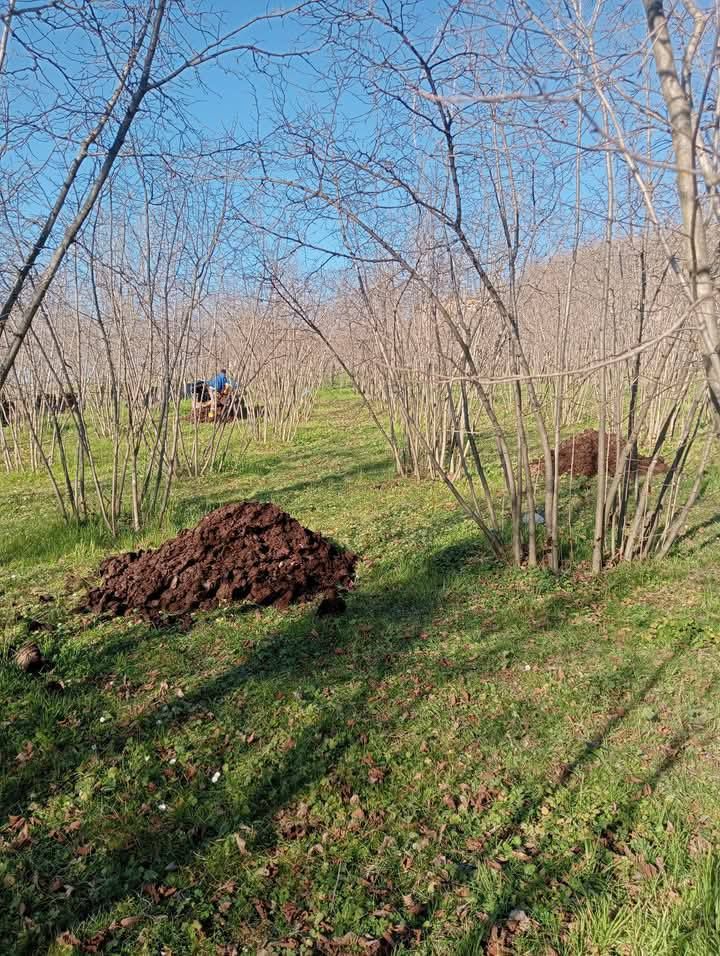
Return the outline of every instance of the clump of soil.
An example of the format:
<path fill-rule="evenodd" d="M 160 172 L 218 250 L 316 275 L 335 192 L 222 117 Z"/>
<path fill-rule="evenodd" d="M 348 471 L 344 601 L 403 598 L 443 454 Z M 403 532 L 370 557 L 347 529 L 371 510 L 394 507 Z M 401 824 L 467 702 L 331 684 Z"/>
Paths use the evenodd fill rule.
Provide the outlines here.
<path fill-rule="evenodd" d="M 263 409 L 260 405 L 251 406 L 247 405 L 243 395 L 231 389 L 218 393 L 212 393 L 205 383 L 200 382 L 196 385 L 192 411 L 189 416 L 189 420 L 201 423 L 213 422 L 219 424 L 237 419 L 246 420 L 250 418 L 260 418 L 263 414 Z"/>
<path fill-rule="evenodd" d="M 195 528 L 183 531 L 156 550 L 133 552 L 107 558 L 100 567 L 101 585 L 88 593 L 84 610 L 115 616 L 134 612 L 155 623 L 174 617 L 185 619 L 194 611 L 211 609 L 222 603 L 240 601 L 262 606 L 287 607 L 290 603 L 307 601 L 320 594 L 351 587 L 357 559 L 351 552 L 343 551 L 320 535 L 303 527 L 299 522 L 271 503 L 241 502 L 219 508 L 205 516 Z"/>
<path fill-rule="evenodd" d="M 562 441 L 558 448 L 559 475 L 572 474 L 576 476 L 592 477 L 598 474 L 599 442 L 598 430 L 588 429 Z M 607 458 L 607 472 L 614 475 L 616 468 L 618 445 L 618 438 L 616 434 L 608 434 L 606 438 Z M 639 473 L 647 473 L 652 458 L 639 456 L 633 459 L 629 456 L 632 465 Z M 544 474 L 544 459 L 540 458 L 531 463 L 532 474 L 540 475 Z M 667 471 L 667 464 L 659 457 L 655 464 L 654 473 L 659 474 Z M 621 453 L 625 443 L 625 439 L 620 439 L 619 445 Z"/>
<path fill-rule="evenodd" d="M 338 616 L 344 613 L 346 609 L 346 603 L 343 598 L 336 594 L 330 593 L 323 598 L 317 609 L 317 614 L 319 617 L 332 616 Z"/>

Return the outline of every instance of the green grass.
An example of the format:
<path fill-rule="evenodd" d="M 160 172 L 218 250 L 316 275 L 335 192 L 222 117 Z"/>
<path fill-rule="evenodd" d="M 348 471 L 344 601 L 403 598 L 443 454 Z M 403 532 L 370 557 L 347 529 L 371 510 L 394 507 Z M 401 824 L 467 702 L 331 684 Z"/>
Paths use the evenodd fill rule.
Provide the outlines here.
<path fill-rule="evenodd" d="M 717 588 L 718 525 L 711 521 L 720 486 L 714 471 L 707 501 L 675 556 L 664 562 L 621 566 L 598 579 L 498 567 L 473 526 L 462 519 L 440 483 L 395 480 L 385 450 L 360 405 L 348 392 L 325 393 L 314 417 L 290 447 L 251 448 L 246 457 L 214 478 L 179 482 L 170 527 L 147 531 L 138 543 L 152 545 L 222 502 L 248 497 L 269 498 L 309 525 L 363 555 L 357 583 L 342 619 L 317 619 L 310 607 L 248 613 L 232 607 L 198 618 L 191 632 L 159 631 L 126 619 L 98 623 L 72 610 L 103 556 L 116 548 L 100 528 L 71 529 L 59 525 L 43 479 L 0 478 L 0 609 L 5 649 L 27 636 L 30 618 L 43 626 L 33 634 L 54 664 L 52 672 L 28 678 L 6 660 L 0 661 L 0 953 L 70 952 L 63 942 L 111 953 L 359 953 L 477 954 L 501 951 L 490 940 L 501 938 L 519 954 L 708 954 L 720 953 L 719 770 L 720 593 Z M 508 940 L 507 917 L 517 908 L 529 917 Z"/>

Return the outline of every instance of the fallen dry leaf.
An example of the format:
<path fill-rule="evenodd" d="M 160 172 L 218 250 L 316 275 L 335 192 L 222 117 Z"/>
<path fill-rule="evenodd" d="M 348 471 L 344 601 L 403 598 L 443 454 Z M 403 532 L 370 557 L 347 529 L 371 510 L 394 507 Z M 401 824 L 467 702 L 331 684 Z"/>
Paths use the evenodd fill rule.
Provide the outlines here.
<path fill-rule="evenodd" d="M 419 915 L 426 908 L 421 904 L 417 903 L 410 894 L 403 895 L 403 902 L 405 907 L 410 914 L 414 916 Z"/>
<path fill-rule="evenodd" d="M 57 942 L 61 945 L 66 946 L 77 947 L 81 947 L 81 941 L 69 931 L 65 931 L 57 938 Z"/>
<path fill-rule="evenodd" d="M 11 841 L 10 846 L 14 849 L 20 849 L 28 845 L 32 842 L 32 838 L 30 835 L 30 830 L 29 825 L 26 821 L 17 834 L 17 836 Z"/>
<path fill-rule="evenodd" d="M 97 933 L 91 937 L 81 942 L 80 947 L 81 950 L 86 953 L 98 953 L 104 948 L 109 936 L 109 931 L 105 930 Z"/>
<path fill-rule="evenodd" d="M 658 868 L 647 861 L 643 860 L 638 860 L 636 863 L 636 868 L 641 876 L 648 879 L 655 877 L 658 873 Z"/>
<path fill-rule="evenodd" d="M 177 888 L 160 885 L 161 886 L 151 883 L 145 883 L 142 888 L 142 892 L 146 895 L 150 897 L 153 903 L 157 904 L 162 900 L 171 897 L 177 892 Z"/>
<path fill-rule="evenodd" d="M 22 749 L 15 757 L 16 762 L 23 765 L 29 762 L 34 756 L 33 750 L 34 750 L 32 741 L 26 741 L 23 745 Z"/>
<path fill-rule="evenodd" d="M 142 922 L 143 917 L 139 916 L 129 916 L 121 918 L 121 919 L 110 924 L 110 929 L 127 928 L 131 928 Z"/>

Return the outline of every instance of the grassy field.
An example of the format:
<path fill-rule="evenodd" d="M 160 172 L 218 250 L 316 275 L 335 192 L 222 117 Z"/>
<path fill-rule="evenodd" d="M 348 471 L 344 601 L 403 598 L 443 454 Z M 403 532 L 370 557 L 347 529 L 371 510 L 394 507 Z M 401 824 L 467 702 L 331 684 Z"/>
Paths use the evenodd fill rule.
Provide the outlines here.
<path fill-rule="evenodd" d="M 220 503 L 243 498 L 271 499 L 306 524 L 358 552 L 363 559 L 345 617 L 319 620 L 310 607 L 252 613 L 227 608 L 198 618 L 191 632 L 160 631 L 125 619 L 97 623 L 73 610 L 102 557 L 116 547 L 98 530 L 60 527 L 43 478 L 0 477 L 0 610 L 5 650 L 32 633 L 55 666 L 51 672 L 30 678 L 4 658 L 0 663 L 0 953 L 90 952 L 141 954 L 227 953 L 612 954 L 720 954 L 720 693 L 720 540 L 712 516 L 720 491 L 717 472 L 676 555 L 662 563 L 620 567 L 595 580 L 580 572 L 564 577 L 497 567 L 474 528 L 461 518 L 441 483 L 396 481 L 383 446 L 357 399 L 342 391 L 327 393 L 292 447 L 255 448 L 219 477 L 178 484 L 171 527 L 145 535 L 140 544 L 156 543 Z"/>

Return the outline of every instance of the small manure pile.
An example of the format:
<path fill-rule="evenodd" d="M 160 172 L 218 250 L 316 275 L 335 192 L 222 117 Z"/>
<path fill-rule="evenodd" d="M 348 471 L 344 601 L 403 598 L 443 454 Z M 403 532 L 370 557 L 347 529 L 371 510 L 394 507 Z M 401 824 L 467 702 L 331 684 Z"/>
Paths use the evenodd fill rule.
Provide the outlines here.
<path fill-rule="evenodd" d="M 597 476 L 598 470 L 599 448 L 599 434 L 597 430 L 589 429 L 561 441 L 558 448 L 559 475 L 571 474 L 576 476 L 589 477 Z M 618 445 L 618 438 L 616 434 L 606 435 L 607 457 L 607 472 L 612 475 L 616 469 Z M 633 459 L 628 456 L 638 473 L 647 473 L 652 458 L 639 456 Z M 540 475 L 544 474 L 544 459 L 540 458 L 531 463 L 532 474 Z M 659 457 L 655 464 L 654 473 L 659 474 L 667 471 L 667 464 Z M 625 440 L 620 439 L 620 452 L 624 448 Z"/>
<path fill-rule="evenodd" d="M 250 417 L 250 410 L 242 397 L 232 392 L 216 394 L 215 401 L 209 400 L 197 404 L 190 414 L 190 419 L 199 423 L 215 422 L 217 424 L 238 419 L 245 420 Z"/>
<path fill-rule="evenodd" d="M 343 551 L 272 504 L 260 502 L 241 502 L 221 507 L 205 516 L 193 529 L 183 531 L 157 549 L 112 556 L 100 566 L 101 585 L 89 592 L 84 609 L 113 616 L 136 613 L 146 619 L 158 623 L 169 618 L 187 619 L 191 613 L 235 601 L 280 608 L 352 586 L 357 558 L 350 552 Z"/>

